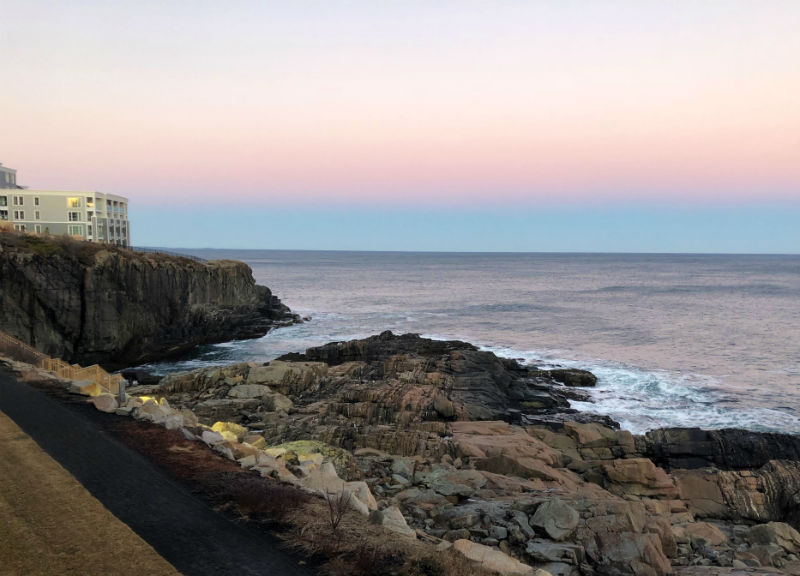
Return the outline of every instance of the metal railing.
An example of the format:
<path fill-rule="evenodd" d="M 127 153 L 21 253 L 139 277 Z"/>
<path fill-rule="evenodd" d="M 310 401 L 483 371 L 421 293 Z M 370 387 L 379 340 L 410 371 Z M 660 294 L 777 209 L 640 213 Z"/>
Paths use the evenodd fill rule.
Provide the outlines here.
<path fill-rule="evenodd" d="M 45 370 L 65 379 L 93 382 L 101 389 L 98 393 L 104 392 L 117 395 L 120 389 L 120 384 L 124 379 L 121 374 L 110 374 L 97 364 L 87 367 L 82 367 L 77 364 L 70 364 L 58 358 L 52 358 L 8 334 L 0 330 L 0 350 L 7 353 L 12 357 L 21 361 L 36 365 Z"/>

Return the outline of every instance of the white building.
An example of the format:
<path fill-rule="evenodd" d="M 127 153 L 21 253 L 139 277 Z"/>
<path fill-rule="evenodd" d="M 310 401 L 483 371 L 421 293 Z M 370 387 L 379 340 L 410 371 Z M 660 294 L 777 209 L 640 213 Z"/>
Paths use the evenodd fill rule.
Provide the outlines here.
<path fill-rule="evenodd" d="M 90 191 L 68 191 L 34 190 L 21 187 L 16 184 L 16 171 L 0 165 L 0 221 L 6 221 L 12 224 L 15 230 L 36 234 L 69 235 L 91 241 L 126 246 L 130 246 L 130 228 L 128 218 L 128 199 L 121 196 Z"/>

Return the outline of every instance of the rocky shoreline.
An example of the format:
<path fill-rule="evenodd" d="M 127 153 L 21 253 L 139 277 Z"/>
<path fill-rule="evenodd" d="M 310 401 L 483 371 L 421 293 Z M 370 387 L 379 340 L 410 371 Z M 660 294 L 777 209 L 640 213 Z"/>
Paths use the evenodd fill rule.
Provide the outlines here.
<path fill-rule="evenodd" d="M 800 573 L 800 437 L 733 430 L 666 429 L 635 436 L 606 420 L 570 410 L 568 400 L 586 397 L 581 388 L 595 384 L 594 376 L 582 370 L 537 370 L 458 341 L 445 342 L 388 333 L 361 340 L 333 343 L 259 365 L 246 363 L 170 375 L 156 385 L 131 389 L 133 396 L 121 408 L 109 397 L 92 398 L 98 408 L 164 424 L 202 442 L 257 473 L 320 495 L 346 491 L 366 523 L 379 523 L 405 537 L 419 538 L 441 549 L 450 547 L 502 574 L 532 574 L 539 569 L 554 575 L 708 573 Z"/>

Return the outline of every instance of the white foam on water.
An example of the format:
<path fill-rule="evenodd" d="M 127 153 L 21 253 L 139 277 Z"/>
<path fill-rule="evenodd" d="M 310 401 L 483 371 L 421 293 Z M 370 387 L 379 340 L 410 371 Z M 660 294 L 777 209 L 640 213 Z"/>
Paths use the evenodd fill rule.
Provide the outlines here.
<path fill-rule="evenodd" d="M 589 394 L 591 402 L 570 401 L 570 406 L 582 412 L 608 416 L 620 423 L 622 428 L 638 434 L 657 428 L 672 427 L 699 427 L 707 429 L 740 428 L 756 431 L 770 431 L 788 433 L 800 433 L 800 418 L 792 411 L 754 405 L 746 395 L 741 395 L 723 387 L 721 382 L 710 376 L 691 373 L 677 373 L 660 370 L 647 370 L 601 360 L 579 360 L 560 350 L 522 351 L 506 347 L 484 346 L 480 349 L 491 351 L 499 356 L 521 360 L 525 363 L 545 369 L 559 367 L 587 369 L 599 377 L 596 387 L 582 389 Z"/>

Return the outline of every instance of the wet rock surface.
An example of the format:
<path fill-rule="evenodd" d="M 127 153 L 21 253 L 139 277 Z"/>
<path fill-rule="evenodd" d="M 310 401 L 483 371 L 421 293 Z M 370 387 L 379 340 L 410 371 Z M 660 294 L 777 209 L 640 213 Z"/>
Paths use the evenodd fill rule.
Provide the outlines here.
<path fill-rule="evenodd" d="M 168 376 L 156 387 L 131 391 L 153 395 L 134 408 L 134 416 L 168 422 L 180 408 L 197 416 L 194 425 L 188 425 L 183 411 L 183 429 L 249 468 L 318 493 L 347 490 L 360 494 L 355 505 L 366 521 L 387 526 L 401 537 L 414 537 L 488 561 L 509 573 L 565 575 L 615 574 L 657 576 L 677 572 L 686 574 L 795 573 L 800 548 L 800 464 L 793 455 L 796 437 L 723 431 L 667 430 L 640 436 L 569 411 L 565 384 L 542 371 L 500 358 L 462 342 L 436 342 L 415 336 L 386 333 L 363 340 L 331 344 L 261 365 L 241 364 Z M 536 405 L 523 404 L 536 395 Z"/>

